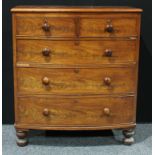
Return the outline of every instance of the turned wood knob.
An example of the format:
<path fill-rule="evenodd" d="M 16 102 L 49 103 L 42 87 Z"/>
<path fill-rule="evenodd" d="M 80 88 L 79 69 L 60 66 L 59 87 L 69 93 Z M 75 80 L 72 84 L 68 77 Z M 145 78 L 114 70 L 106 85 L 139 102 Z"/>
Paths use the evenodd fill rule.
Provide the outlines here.
<path fill-rule="evenodd" d="M 105 29 L 108 33 L 112 33 L 114 30 L 113 25 L 111 24 L 107 24 L 106 29 Z"/>
<path fill-rule="evenodd" d="M 112 56 L 112 50 L 110 49 L 106 49 L 105 52 L 105 56 L 110 57 Z"/>
<path fill-rule="evenodd" d="M 42 26 L 42 29 L 47 32 L 48 31 L 50 31 L 50 26 L 46 20 Z"/>
<path fill-rule="evenodd" d="M 42 82 L 44 85 L 48 85 L 50 81 L 49 81 L 48 77 L 43 77 Z"/>
<path fill-rule="evenodd" d="M 110 113 L 110 109 L 108 108 L 104 108 L 104 114 L 108 115 L 109 117 Z"/>
<path fill-rule="evenodd" d="M 104 79 L 104 83 L 109 86 L 111 83 L 111 78 L 109 77 L 105 77 Z"/>
<path fill-rule="evenodd" d="M 43 115 L 45 116 L 49 116 L 49 111 L 46 107 L 43 111 Z"/>
<path fill-rule="evenodd" d="M 49 56 L 51 52 L 50 49 L 46 48 L 45 47 L 42 51 L 43 56 L 49 57 L 47 56 Z"/>

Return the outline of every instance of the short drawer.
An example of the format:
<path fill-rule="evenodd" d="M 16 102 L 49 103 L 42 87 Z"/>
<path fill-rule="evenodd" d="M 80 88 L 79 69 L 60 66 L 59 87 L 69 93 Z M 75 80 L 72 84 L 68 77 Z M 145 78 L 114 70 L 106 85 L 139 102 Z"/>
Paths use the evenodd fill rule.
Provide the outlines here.
<path fill-rule="evenodd" d="M 64 18 L 57 17 L 59 18 L 53 17 L 47 17 L 43 16 L 39 17 L 33 16 L 24 16 L 26 17 L 22 16 L 17 17 L 16 22 L 17 26 L 16 29 L 16 33 L 17 35 L 34 36 L 44 36 L 61 37 L 74 37 L 75 35 L 75 25 L 74 20 L 75 19 L 71 18 L 62 17 Z"/>
<path fill-rule="evenodd" d="M 17 88 L 18 93 L 35 94 L 78 94 L 106 94 L 129 93 L 134 93 L 136 87 L 135 83 L 136 79 L 135 73 L 136 69 L 133 67 L 125 67 L 119 68 L 115 67 L 113 68 L 109 67 L 105 68 L 67 68 L 62 68 L 64 69 L 59 68 L 51 69 L 53 68 L 46 69 L 48 68 L 18 68 L 17 71 L 17 82 L 18 90 Z"/>
<path fill-rule="evenodd" d="M 126 97 L 86 97 L 81 97 L 47 97 L 35 97 L 37 98 L 29 97 L 22 97 L 18 98 L 17 102 L 16 117 L 17 115 L 16 123 L 23 124 L 43 125 L 66 126 L 93 126 L 113 126 L 118 124 L 131 123 L 135 122 L 135 111 L 134 98 L 125 96 Z"/>
<path fill-rule="evenodd" d="M 80 32 L 80 36 L 83 37 L 119 37 L 135 36 L 138 35 L 137 22 L 136 18 L 131 17 L 127 18 L 115 15 L 111 16 L 113 15 L 108 16 L 108 15 L 104 17 L 106 18 L 97 18 L 99 17 L 93 18 L 82 18 L 80 22 L 81 23 L 80 28 L 81 26 Z"/>
<path fill-rule="evenodd" d="M 62 64 L 68 65 L 81 64 L 106 64 L 127 63 L 136 62 L 137 58 L 137 50 L 136 41 L 130 40 L 118 40 L 112 39 L 113 40 L 84 41 L 67 41 L 35 40 L 20 39 L 18 40 L 17 41 L 17 61 L 20 62 L 41 63 L 53 64 L 57 65 Z"/>

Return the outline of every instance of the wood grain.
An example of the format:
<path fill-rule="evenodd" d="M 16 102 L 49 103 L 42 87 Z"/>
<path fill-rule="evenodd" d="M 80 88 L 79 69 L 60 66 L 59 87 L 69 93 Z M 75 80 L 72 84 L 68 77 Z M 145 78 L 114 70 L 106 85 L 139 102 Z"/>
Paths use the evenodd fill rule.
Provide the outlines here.
<path fill-rule="evenodd" d="M 26 35 L 30 36 L 32 35 L 41 36 L 45 36 L 62 37 L 74 37 L 75 35 L 75 26 L 74 19 L 70 18 L 53 18 L 47 17 L 49 18 L 43 17 L 37 17 L 34 16 L 30 17 L 18 17 L 17 20 L 17 35 Z M 46 32 L 42 29 L 42 26 L 45 22 L 46 20 L 49 25 L 50 25 L 50 30 Z"/>
<path fill-rule="evenodd" d="M 42 94 L 50 94 L 54 93 L 63 94 L 75 94 L 82 93 L 93 94 L 91 93 L 98 94 L 106 94 L 127 93 L 134 93 L 135 91 L 135 77 L 134 75 L 136 71 L 135 68 L 131 67 L 129 68 L 111 68 L 89 69 L 80 69 L 76 68 L 70 69 L 51 69 L 41 68 L 43 69 L 35 68 L 18 68 L 17 74 L 18 80 L 18 91 L 19 93 Z M 104 81 L 105 77 L 109 77 L 111 80 L 111 85 L 106 85 Z M 49 79 L 49 84 L 45 86 L 42 82 L 42 81 L 45 76 Z"/>
<path fill-rule="evenodd" d="M 121 37 L 136 36 L 138 32 L 137 31 L 137 27 L 136 22 L 137 24 L 137 18 L 125 17 L 116 14 L 112 14 L 101 17 L 95 18 L 97 17 L 82 17 L 78 16 L 58 17 L 54 17 L 43 15 L 38 16 L 34 14 L 33 14 L 29 16 L 24 16 L 24 13 L 23 16 L 17 16 L 16 20 L 18 25 L 16 31 L 17 31 L 17 35 L 34 36 L 58 37 L 77 37 L 77 24 L 78 26 L 78 37 Z M 45 22 L 46 21 L 50 27 L 50 31 L 46 32 L 42 29 L 42 26 Z M 114 32 L 110 33 L 106 31 L 106 28 L 108 24 L 112 24 L 113 26 Z M 77 21 L 78 18 L 78 23 Z"/>
<path fill-rule="evenodd" d="M 127 7 L 82 7 L 30 6 L 19 6 L 12 9 L 13 27 L 13 41 L 14 63 L 14 84 L 15 128 L 21 132 L 31 129 L 54 130 L 91 130 L 114 129 L 121 129 L 126 130 L 135 127 L 136 123 L 136 112 L 137 92 L 138 74 L 139 52 L 140 26 L 140 21 L 142 9 Z M 105 55 L 105 50 L 108 55 Z"/>
<path fill-rule="evenodd" d="M 135 121 L 134 118 L 134 108 L 133 97 L 100 97 L 102 98 L 89 97 L 83 98 L 85 97 L 66 98 L 68 97 L 62 98 L 64 97 L 56 98 L 33 98 L 25 97 L 27 98 L 21 97 L 23 98 L 18 98 L 18 113 L 17 111 L 18 119 L 17 124 L 31 124 L 35 125 L 36 124 L 60 126 L 65 126 L 69 125 L 78 126 L 83 125 L 96 126 L 100 126 L 104 125 L 106 126 L 115 124 L 132 123 Z M 104 108 L 109 108 L 111 113 L 107 116 L 104 112 Z M 43 113 L 44 109 L 48 109 L 49 111 L 49 115 L 44 117 Z"/>
<path fill-rule="evenodd" d="M 127 63 L 136 62 L 137 60 L 136 41 L 128 40 L 116 40 L 94 41 L 64 41 L 38 40 L 34 40 L 21 39 L 17 40 L 17 62 L 38 63 L 43 63 L 59 65 L 59 64 L 63 65 L 68 64 L 66 65 L 81 64 L 108 64 Z M 45 56 L 41 53 L 45 49 L 49 49 L 51 53 L 50 52 L 49 56 Z M 110 57 L 105 55 L 105 50 L 109 49 L 112 51 L 112 55 Z"/>
<path fill-rule="evenodd" d="M 80 35 L 83 37 L 115 37 L 132 36 L 137 35 L 136 23 L 136 19 L 132 18 L 120 18 L 116 16 L 118 15 L 113 15 L 113 17 L 108 17 L 108 14 L 107 17 L 102 19 L 103 18 L 81 18 L 80 23 L 81 23 L 80 28 Z M 106 31 L 106 28 L 108 24 L 112 24 L 114 29 L 113 32 L 110 33 Z"/>

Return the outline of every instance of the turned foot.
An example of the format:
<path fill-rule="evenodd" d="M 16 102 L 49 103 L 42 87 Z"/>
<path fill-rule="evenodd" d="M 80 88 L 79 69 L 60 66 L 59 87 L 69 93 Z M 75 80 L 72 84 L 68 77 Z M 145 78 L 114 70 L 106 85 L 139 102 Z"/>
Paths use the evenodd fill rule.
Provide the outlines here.
<path fill-rule="evenodd" d="M 123 140 L 124 144 L 129 145 L 133 144 L 134 142 L 134 137 L 133 136 L 135 132 L 134 133 L 134 129 L 126 129 L 124 130 L 123 131 L 124 139 Z"/>
<path fill-rule="evenodd" d="M 16 132 L 17 140 L 16 141 L 17 145 L 23 147 L 21 146 L 26 146 L 28 143 L 27 135 L 27 131 L 25 131 L 17 130 Z"/>

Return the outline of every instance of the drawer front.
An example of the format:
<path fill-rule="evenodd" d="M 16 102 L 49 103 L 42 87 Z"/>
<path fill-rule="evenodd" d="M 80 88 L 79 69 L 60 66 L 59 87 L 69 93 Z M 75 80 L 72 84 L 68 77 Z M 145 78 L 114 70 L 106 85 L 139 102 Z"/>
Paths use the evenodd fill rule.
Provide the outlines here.
<path fill-rule="evenodd" d="M 126 63 L 135 62 L 136 60 L 137 52 L 136 41 L 126 40 L 115 40 L 93 41 L 53 41 L 45 40 L 47 41 L 41 40 L 28 40 L 24 39 L 22 40 L 17 40 L 17 61 L 24 62 L 40 63 L 55 64 L 65 64 L 69 65 L 80 64 L 105 64 Z"/>
<path fill-rule="evenodd" d="M 17 79 L 18 77 L 17 83 L 18 89 L 17 89 L 19 93 L 34 94 L 55 94 L 53 93 L 62 94 L 75 94 L 79 93 L 86 94 L 104 94 L 131 93 L 135 92 L 135 82 L 136 78 L 135 73 L 136 69 L 132 67 L 128 68 L 127 67 L 121 68 L 112 68 L 108 67 L 110 68 L 104 68 L 80 69 L 71 69 L 73 68 L 67 69 L 61 69 L 59 68 L 55 69 L 49 68 L 51 69 L 41 68 L 18 68 L 17 71 Z"/>
<path fill-rule="evenodd" d="M 75 26 L 74 19 L 72 18 L 64 18 L 66 17 L 61 18 L 47 17 L 49 18 L 43 17 L 37 17 L 33 16 L 27 17 L 28 16 L 24 17 L 23 16 L 21 17 L 17 17 L 16 22 L 17 23 L 16 32 L 17 35 L 36 36 L 44 36 L 61 37 L 74 37 L 75 35 Z"/>
<path fill-rule="evenodd" d="M 117 37 L 121 37 L 134 36 L 138 34 L 137 27 L 137 22 L 136 18 L 126 18 L 118 17 L 114 15 L 114 17 L 109 17 L 108 19 L 108 14 L 106 18 L 82 18 L 80 22 L 81 23 L 80 28 L 81 26 L 80 32 L 80 36 L 83 37 Z"/>
<path fill-rule="evenodd" d="M 62 126 L 67 125 L 82 125 L 95 126 L 99 125 L 110 126 L 117 124 L 126 123 L 130 123 L 135 121 L 135 113 L 134 98 L 132 97 L 88 97 L 60 98 L 62 97 L 54 98 L 47 98 L 39 97 L 35 98 L 29 97 L 26 98 L 22 97 L 23 98 L 18 98 L 17 103 L 17 123 L 29 124 L 54 125 Z"/>

